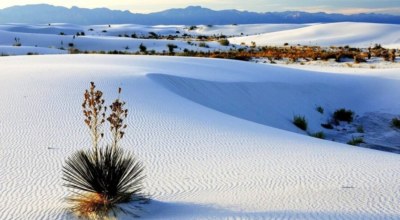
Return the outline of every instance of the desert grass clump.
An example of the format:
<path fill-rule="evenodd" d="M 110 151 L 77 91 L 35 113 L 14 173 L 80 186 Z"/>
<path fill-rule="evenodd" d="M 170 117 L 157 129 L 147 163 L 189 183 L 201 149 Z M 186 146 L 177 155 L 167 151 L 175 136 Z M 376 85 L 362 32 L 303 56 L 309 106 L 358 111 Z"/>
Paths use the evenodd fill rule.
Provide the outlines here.
<path fill-rule="evenodd" d="M 134 155 L 122 149 L 119 145 L 120 140 L 124 137 L 125 131 L 127 126 L 124 122 L 128 114 L 128 110 L 124 108 L 125 102 L 121 101 L 119 97 L 110 106 L 111 112 L 107 118 L 106 113 L 107 109 L 104 105 L 103 93 L 96 89 L 96 85 L 92 82 L 89 90 L 84 93 L 84 101 L 82 105 L 85 120 L 84 120 L 90 131 L 92 140 L 92 147 L 88 149 L 78 151 L 68 158 L 63 168 L 63 179 L 65 182 L 64 186 L 70 189 L 73 193 L 66 199 L 71 206 L 70 211 L 81 217 L 89 219 L 109 219 L 110 215 L 116 216 L 121 212 L 135 216 L 139 216 L 136 212 L 140 207 L 139 205 L 148 201 L 143 192 L 143 187 L 142 183 L 144 178 L 142 163 L 138 161 Z M 106 120 L 109 122 L 112 139 L 111 143 L 103 145 L 101 140 L 104 136 L 103 130 L 103 126 Z M 121 94 L 121 88 L 117 93 Z"/>
<path fill-rule="evenodd" d="M 311 134 L 311 136 L 317 138 L 321 139 L 325 139 L 325 135 L 324 132 L 320 131 L 321 132 L 318 132 Z"/>
<path fill-rule="evenodd" d="M 360 126 L 357 126 L 356 131 L 359 133 L 364 133 L 364 127 L 362 125 L 358 125 Z"/>
<path fill-rule="evenodd" d="M 299 128 L 305 131 L 306 131 L 308 126 L 307 121 L 305 118 L 305 116 L 295 115 L 293 118 L 293 124 Z"/>
<path fill-rule="evenodd" d="M 351 140 L 347 142 L 347 144 L 355 146 L 359 146 L 360 144 L 365 143 L 363 138 L 361 137 L 352 137 L 352 138 Z"/>

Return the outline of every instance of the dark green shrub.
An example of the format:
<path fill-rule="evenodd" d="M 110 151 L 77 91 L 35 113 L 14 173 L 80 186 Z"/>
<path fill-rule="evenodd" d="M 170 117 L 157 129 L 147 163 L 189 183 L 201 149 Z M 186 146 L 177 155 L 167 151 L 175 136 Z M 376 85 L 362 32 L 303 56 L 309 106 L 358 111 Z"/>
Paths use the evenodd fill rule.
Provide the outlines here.
<path fill-rule="evenodd" d="M 293 117 L 293 124 L 299 128 L 305 131 L 307 130 L 307 122 L 304 116 L 301 116 L 297 115 Z"/>
<path fill-rule="evenodd" d="M 321 131 L 319 132 L 317 132 L 313 134 L 311 134 L 311 136 L 317 138 L 321 139 L 325 139 L 325 134 Z"/>
<path fill-rule="evenodd" d="M 353 121 L 354 112 L 350 110 L 347 110 L 343 108 L 342 109 L 336 110 L 333 115 L 333 119 L 335 122 L 344 121 L 350 123 Z"/>
<path fill-rule="evenodd" d="M 225 39 L 220 39 L 218 42 L 223 46 L 229 46 L 230 44 L 229 40 Z"/>
<path fill-rule="evenodd" d="M 154 32 L 149 32 L 149 38 L 154 39 L 158 39 L 158 35 Z"/>
<path fill-rule="evenodd" d="M 167 44 L 168 49 L 170 54 L 174 54 L 174 49 L 178 48 L 178 46 L 174 44 Z"/>
<path fill-rule="evenodd" d="M 359 146 L 360 144 L 365 143 L 362 137 L 352 137 L 352 140 L 348 141 L 347 144 L 355 146 Z"/>
<path fill-rule="evenodd" d="M 209 48 L 209 46 L 204 42 L 200 42 L 199 45 L 199 47 Z"/>
<path fill-rule="evenodd" d="M 143 44 L 142 42 L 139 46 L 139 49 L 141 53 L 146 53 L 147 51 L 147 47 L 143 45 Z"/>

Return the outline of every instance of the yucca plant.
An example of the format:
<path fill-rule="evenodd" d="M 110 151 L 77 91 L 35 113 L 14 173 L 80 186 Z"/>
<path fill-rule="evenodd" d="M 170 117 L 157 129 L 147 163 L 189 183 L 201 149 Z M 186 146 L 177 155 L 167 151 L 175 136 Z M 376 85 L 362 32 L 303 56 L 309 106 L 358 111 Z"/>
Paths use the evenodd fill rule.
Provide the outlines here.
<path fill-rule="evenodd" d="M 95 89 L 94 83 L 91 83 L 91 88 L 85 92 L 84 98 L 84 102 L 82 106 L 85 117 L 85 124 L 89 127 L 91 134 L 93 147 L 86 150 L 80 150 L 68 158 L 63 168 L 63 175 L 64 185 L 73 192 L 67 199 L 71 206 L 70 210 L 74 213 L 82 217 L 90 219 L 107 219 L 110 215 L 117 216 L 118 212 L 120 211 L 133 216 L 139 216 L 136 212 L 140 207 L 139 205 L 149 200 L 143 192 L 143 187 L 142 182 L 144 178 L 143 169 L 143 165 L 137 160 L 133 154 L 125 151 L 119 145 L 119 141 L 124 137 L 124 130 L 127 126 L 124 122 L 127 116 L 128 112 L 124 107 L 125 103 L 117 99 L 111 106 L 111 111 L 110 115 L 107 119 L 110 123 L 110 128 L 113 138 L 111 144 L 100 147 L 100 139 L 104 136 L 102 132 L 102 126 L 105 122 L 105 112 L 104 101 L 102 98 L 102 92 Z M 117 93 L 121 94 L 121 88 Z"/>

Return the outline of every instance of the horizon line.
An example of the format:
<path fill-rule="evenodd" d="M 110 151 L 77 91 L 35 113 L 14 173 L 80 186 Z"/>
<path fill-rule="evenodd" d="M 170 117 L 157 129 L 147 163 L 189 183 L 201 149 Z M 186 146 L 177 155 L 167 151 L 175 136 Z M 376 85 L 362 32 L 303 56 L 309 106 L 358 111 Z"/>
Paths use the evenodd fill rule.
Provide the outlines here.
<path fill-rule="evenodd" d="M 319 10 L 314 11 L 300 10 L 292 10 L 272 11 L 268 11 L 258 12 L 249 10 L 233 9 L 235 8 L 227 9 L 215 9 L 211 7 L 207 7 L 199 5 L 189 5 L 185 7 L 174 7 L 161 10 L 157 11 L 147 12 L 135 12 L 131 10 L 115 9 L 107 7 L 82 7 L 74 5 L 72 6 L 68 6 L 56 5 L 45 3 L 39 3 L 37 4 L 18 4 L 10 6 L 4 7 L 0 7 L 0 10 L 2 10 L 14 7 L 18 7 L 35 6 L 42 5 L 65 8 L 70 10 L 74 8 L 94 10 L 99 9 L 107 9 L 113 11 L 128 12 L 134 14 L 149 14 L 158 13 L 170 10 L 179 9 L 186 9 L 192 7 L 199 7 L 204 9 L 208 9 L 214 11 L 236 11 L 254 13 L 260 14 L 267 13 L 272 13 L 295 12 L 300 12 L 316 14 L 318 13 L 333 14 L 349 15 L 370 14 L 383 15 L 396 16 L 400 16 L 400 14 L 370 12 L 355 11 L 352 13 L 349 9 L 348 13 L 334 12 L 327 10 L 323 11 L 323 10 L 319 11 Z"/>

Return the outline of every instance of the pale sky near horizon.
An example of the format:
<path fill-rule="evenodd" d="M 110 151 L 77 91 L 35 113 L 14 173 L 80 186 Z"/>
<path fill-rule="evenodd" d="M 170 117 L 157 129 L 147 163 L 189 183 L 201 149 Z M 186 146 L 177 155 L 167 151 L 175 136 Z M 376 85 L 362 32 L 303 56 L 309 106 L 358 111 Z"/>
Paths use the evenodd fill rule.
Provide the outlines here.
<path fill-rule="evenodd" d="M 167 1 L 163 0 L 144 1 L 136 0 L 52 0 L 15 0 L 11 1 L 0 1 L 0 8 L 4 8 L 16 5 L 36 4 L 40 4 L 44 3 L 59 6 L 71 7 L 76 6 L 84 8 L 97 8 L 106 7 L 111 9 L 124 10 L 128 10 L 135 13 L 145 13 L 161 11 L 166 9 L 175 8 L 183 8 L 192 5 L 201 6 L 217 10 L 228 9 L 232 9 L 245 10 L 259 12 L 295 10 L 313 12 L 344 13 L 344 14 L 363 13 L 368 13 L 372 12 L 379 13 L 400 14 L 400 0 L 245 0 L 247 1 L 239 0 L 200 0 L 196 1 L 188 0 L 171 0 Z"/>

